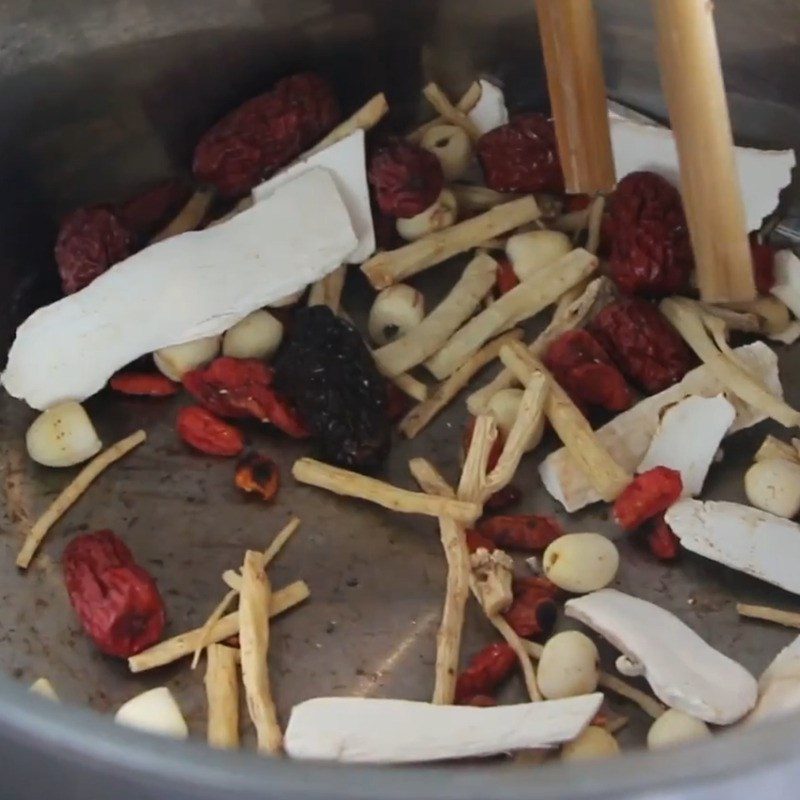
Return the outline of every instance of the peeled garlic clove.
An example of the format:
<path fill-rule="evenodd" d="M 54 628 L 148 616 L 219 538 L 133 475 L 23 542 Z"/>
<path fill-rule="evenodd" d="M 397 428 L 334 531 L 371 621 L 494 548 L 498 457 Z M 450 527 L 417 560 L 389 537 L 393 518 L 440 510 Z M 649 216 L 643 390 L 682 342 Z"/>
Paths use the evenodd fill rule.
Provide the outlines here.
<path fill-rule="evenodd" d="M 501 432 L 507 438 L 517 418 L 524 393 L 524 389 L 502 389 L 491 397 L 485 412 L 494 417 Z M 543 438 L 545 426 L 545 419 L 542 414 L 541 424 L 532 432 L 527 445 L 527 450 L 532 450 L 536 448 Z"/>
<path fill-rule="evenodd" d="M 45 411 L 36 418 L 29 428 L 26 435 L 26 444 L 29 455 L 37 463 L 50 467 L 67 467 L 82 463 L 95 455 L 101 450 L 102 444 L 88 415 L 83 407 L 78 403 L 70 401 L 56 406 Z"/>
<path fill-rule="evenodd" d="M 545 230 L 536 230 L 518 234 L 509 238 L 506 244 L 506 253 L 512 264 L 515 273 L 520 280 L 524 280 L 539 270 L 552 264 L 565 255 L 573 250 L 573 245 L 569 237 L 565 234 L 557 231 Z"/>
<path fill-rule="evenodd" d="M 770 458 L 755 462 L 747 472 L 744 479 L 745 492 L 750 503 L 757 508 L 775 515 L 789 519 L 794 518 L 800 511 L 800 464 L 781 458 Z"/>
<path fill-rule="evenodd" d="M 579 737 L 562 748 L 561 760 L 567 762 L 593 760 L 615 757 L 619 754 L 620 748 L 614 737 L 603 728 L 595 726 L 589 726 Z"/>
<path fill-rule="evenodd" d="M 49 680 L 43 677 L 39 677 L 29 688 L 30 692 L 44 698 L 55 702 L 59 702 L 58 696 Z"/>
<path fill-rule="evenodd" d="M 157 735 L 181 739 L 188 738 L 188 728 L 181 711 L 171 692 L 165 687 L 159 687 L 140 694 L 128 701 L 119 709 L 114 718 L 115 723 Z"/>
<path fill-rule="evenodd" d="M 537 672 L 537 681 L 542 694 L 547 700 L 560 699 L 594 693 L 597 688 L 599 679 L 599 653 L 593 641 L 580 631 L 567 631 L 553 636 L 545 645 L 541 655 Z"/>
<path fill-rule="evenodd" d="M 709 737 L 711 733 L 706 723 L 681 711 L 674 709 L 669 709 L 655 721 L 650 728 L 647 737 L 647 745 L 650 750 L 655 750 L 669 747 Z"/>
<path fill-rule="evenodd" d="M 222 352 L 224 356 L 241 359 L 270 359 L 277 351 L 280 346 L 283 336 L 283 324 L 268 312 L 261 309 L 250 314 L 225 333 L 222 344 Z"/>
<path fill-rule="evenodd" d="M 425 301 L 423 295 L 411 286 L 400 283 L 383 290 L 377 296 L 370 311 L 368 322 L 369 336 L 376 345 L 382 346 L 407 334 L 421 323 L 425 316 Z"/>
<path fill-rule="evenodd" d="M 215 358 L 220 353 L 221 336 L 212 336 L 190 342 L 161 349 L 152 355 L 156 366 L 166 377 L 176 382 L 180 382 L 184 374 L 206 364 Z"/>
<path fill-rule="evenodd" d="M 431 206 L 416 216 L 408 219 L 398 219 L 396 224 L 399 235 L 406 241 L 414 241 L 435 232 L 450 227 L 455 223 L 458 213 L 457 201 L 454 194 L 449 190 L 445 189 Z"/>
<path fill-rule="evenodd" d="M 421 146 L 435 155 L 441 164 L 444 175 L 446 181 L 451 182 L 463 177 L 469 168 L 472 157 L 472 147 L 469 137 L 461 127 L 453 125 L 444 124 L 431 127 L 424 135 L 421 141 Z"/>
<path fill-rule="evenodd" d="M 572 593 L 581 594 L 593 592 L 608 586 L 615 578 L 619 564 L 619 554 L 615 545 L 604 536 L 594 533 L 576 533 L 563 536 L 551 544 L 544 553 L 543 568 L 546 576 L 560 588 Z"/>

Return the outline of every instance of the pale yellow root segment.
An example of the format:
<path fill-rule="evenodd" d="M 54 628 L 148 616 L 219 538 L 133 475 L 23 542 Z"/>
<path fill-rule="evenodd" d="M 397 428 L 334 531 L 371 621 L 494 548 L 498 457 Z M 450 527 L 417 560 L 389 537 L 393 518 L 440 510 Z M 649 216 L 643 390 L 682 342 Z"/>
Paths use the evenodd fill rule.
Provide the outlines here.
<path fill-rule="evenodd" d="M 278 720 L 270 685 L 268 663 L 269 635 L 269 613 L 271 586 L 264 570 L 264 554 L 254 551 L 247 551 L 242 568 L 242 587 L 240 597 L 240 640 L 242 677 L 249 714 L 256 729 L 258 751 L 277 756 L 282 750 L 283 736 Z"/>
<path fill-rule="evenodd" d="M 739 615 L 743 617 L 776 623 L 785 627 L 796 628 L 800 628 L 800 613 L 792 612 L 764 606 L 760 606 L 738 603 L 736 607 Z"/>
<path fill-rule="evenodd" d="M 212 747 L 220 749 L 237 749 L 240 743 L 239 730 L 239 701 L 238 652 L 233 649 L 222 645 L 214 644 L 209 647 L 207 653 L 207 668 L 205 678 L 205 685 L 208 709 L 207 742 Z"/>
<path fill-rule="evenodd" d="M 482 88 L 478 82 L 473 82 L 458 102 L 456 108 L 464 114 L 468 114 L 477 104 L 480 100 L 482 93 Z M 440 116 L 425 123 L 406 136 L 407 140 L 418 145 L 426 133 L 431 129 L 439 125 L 448 124 L 447 120 Z"/>
<path fill-rule="evenodd" d="M 431 496 L 402 489 L 372 478 L 307 458 L 302 458 L 295 462 L 293 469 L 293 475 L 299 482 L 327 490 L 339 495 L 365 500 L 396 512 L 420 514 L 434 517 L 449 516 L 460 522 L 470 524 L 480 516 L 482 509 L 477 503 Z"/>
<path fill-rule="evenodd" d="M 613 502 L 633 480 L 633 476 L 618 464 L 599 440 L 588 421 L 542 364 L 520 343 L 512 343 L 501 350 L 501 358 L 506 366 L 514 372 L 518 380 L 525 384 L 538 373 L 547 379 L 550 387 L 545 408 L 546 415 L 560 439 L 605 502 Z"/>
<path fill-rule="evenodd" d="M 399 425 L 400 431 L 409 439 L 415 438 L 440 412 L 444 410 L 469 383 L 472 378 L 481 370 L 497 358 L 502 347 L 511 341 L 519 341 L 523 335 L 521 330 L 515 329 L 490 342 L 474 354 L 451 375 L 436 388 L 430 398 L 411 409 Z"/>
<path fill-rule="evenodd" d="M 460 127 L 467 135 L 474 144 L 482 137 L 480 131 L 464 112 L 454 106 L 446 95 L 436 83 L 429 83 L 423 90 L 423 94 L 434 109 L 447 123 Z"/>
<path fill-rule="evenodd" d="M 228 610 L 236 599 L 239 593 L 238 589 L 231 589 L 223 598 L 213 610 L 202 627 L 197 646 L 195 649 L 190 667 L 192 670 L 196 669 L 203 651 L 209 644 L 211 633 L 214 628 L 219 621 Z"/>
<path fill-rule="evenodd" d="M 131 672 L 138 673 L 169 664 L 193 653 L 204 632 L 202 626 L 161 642 L 142 652 L 129 658 L 128 665 Z M 270 617 L 276 616 L 305 601 L 311 594 L 305 581 L 297 581 L 271 594 L 269 610 Z M 238 634 L 240 625 L 239 612 L 235 611 L 223 617 L 213 626 L 208 639 L 209 643 L 217 643 Z"/>
<path fill-rule="evenodd" d="M 123 457 L 146 440 L 146 432 L 140 430 L 113 445 L 98 455 L 83 468 L 79 473 L 62 491 L 49 507 L 34 524 L 29 532 L 17 557 L 16 564 L 20 569 L 27 569 L 38 548 L 49 530 L 85 492 L 96 478 L 111 465 Z"/>
<path fill-rule="evenodd" d="M 342 294 L 347 274 L 347 266 L 343 265 L 338 268 L 320 280 L 312 284 L 307 301 L 307 306 L 327 305 L 335 315 L 339 315 Z"/>
<path fill-rule="evenodd" d="M 201 189 L 194 193 L 174 219 L 151 240 L 151 244 L 155 244 L 173 237 L 196 229 L 204 219 L 214 199 L 215 194 L 213 189 Z"/>

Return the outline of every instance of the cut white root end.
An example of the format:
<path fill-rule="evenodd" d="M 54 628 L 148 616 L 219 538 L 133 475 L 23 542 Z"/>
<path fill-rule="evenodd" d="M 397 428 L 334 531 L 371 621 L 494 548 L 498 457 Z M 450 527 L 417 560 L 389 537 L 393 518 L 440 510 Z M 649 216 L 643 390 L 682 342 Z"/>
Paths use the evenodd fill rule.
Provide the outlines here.
<path fill-rule="evenodd" d="M 178 382 L 182 380 L 183 375 L 208 363 L 219 354 L 221 345 L 221 336 L 211 336 L 183 344 L 162 348 L 153 354 L 154 362 L 159 371 L 171 380 Z"/>
<path fill-rule="evenodd" d="M 559 231 L 543 230 L 515 234 L 509 238 L 506 244 L 506 253 L 512 264 L 515 273 L 520 280 L 525 280 L 541 270 L 553 266 L 573 249 L 573 245 L 569 237 Z"/>
<path fill-rule="evenodd" d="M 800 514 L 800 465 L 795 461 L 782 458 L 770 458 L 756 461 L 745 474 L 744 483 L 745 492 L 750 503 L 757 508 L 780 517 L 791 519 Z"/>
<path fill-rule="evenodd" d="M 222 344 L 222 352 L 224 356 L 240 359 L 271 359 L 279 349 L 283 336 L 283 324 L 267 311 L 259 310 L 249 315 L 225 333 Z"/>
<path fill-rule="evenodd" d="M 378 764 L 430 762 L 490 755 L 503 752 L 550 747 L 575 739 L 583 731 L 602 703 L 602 694 L 594 694 L 565 700 L 479 709 L 461 706 L 446 706 L 400 700 L 349 698 L 320 698 L 304 702 L 293 709 L 285 736 L 286 751 L 292 758 Z"/>
<path fill-rule="evenodd" d="M 647 737 L 647 745 L 649 750 L 656 750 L 668 748 L 711 737 L 711 733 L 705 722 L 676 709 L 670 709 L 655 721 L 650 728 Z"/>
<path fill-rule="evenodd" d="M 126 702 L 116 713 L 114 720 L 118 724 L 152 734 L 179 739 L 188 739 L 188 726 L 176 701 L 169 689 L 165 687 L 159 687 L 143 693 Z"/>
<path fill-rule="evenodd" d="M 542 563 L 545 576 L 560 588 L 572 593 L 581 594 L 597 591 L 609 585 L 615 579 L 619 566 L 619 553 L 614 543 L 602 535 L 594 533 L 573 533 L 560 537 L 545 550 Z"/>
<path fill-rule="evenodd" d="M 460 126 L 444 124 L 432 127 L 422 135 L 421 146 L 435 155 L 441 164 L 444 175 L 447 182 L 455 181 L 463 177 L 469 168 L 473 154 L 472 145 L 468 135 Z"/>
<path fill-rule="evenodd" d="M 408 284 L 396 284 L 380 292 L 376 297 L 371 308 L 368 320 L 368 331 L 371 339 L 378 347 L 410 334 L 425 318 L 425 299 L 421 293 Z"/>
<path fill-rule="evenodd" d="M 45 411 L 36 418 L 29 428 L 26 435 L 26 445 L 29 456 L 37 463 L 50 467 L 70 467 L 88 460 L 100 451 L 102 444 L 86 411 L 78 402 L 66 402 Z"/>
<path fill-rule="evenodd" d="M 445 189 L 431 206 L 414 217 L 398 219 L 396 223 L 397 233 L 406 241 L 413 242 L 450 227 L 456 222 L 458 215 L 458 208 L 455 196 L 451 191 Z"/>

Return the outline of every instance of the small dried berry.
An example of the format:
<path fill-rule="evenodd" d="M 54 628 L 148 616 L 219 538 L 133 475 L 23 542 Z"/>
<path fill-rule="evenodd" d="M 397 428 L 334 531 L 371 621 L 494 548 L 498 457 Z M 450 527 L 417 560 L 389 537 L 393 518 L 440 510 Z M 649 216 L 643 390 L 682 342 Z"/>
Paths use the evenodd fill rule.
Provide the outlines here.
<path fill-rule="evenodd" d="M 458 676 L 455 694 L 455 703 L 464 705 L 468 699 L 473 698 L 477 695 L 488 695 L 512 674 L 517 664 L 517 657 L 512 648 L 504 642 L 489 645 L 475 655 L 470 661 L 466 669 Z"/>
<path fill-rule="evenodd" d="M 611 257 L 609 263 L 610 275 L 623 294 L 656 297 L 684 292 L 689 289 L 694 262 L 690 239 L 680 194 L 677 189 L 659 175 L 649 172 L 636 172 L 628 175 L 619 182 L 610 202 L 610 229 L 612 237 Z"/>
<path fill-rule="evenodd" d="M 294 403 L 300 416 L 318 441 L 322 457 L 326 461 L 357 469 L 374 469 L 386 459 L 390 444 L 390 427 L 386 381 L 377 369 L 373 358 L 356 328 L 332 313 L 328 306 L 314 306 L 298 311 L 287 340 L 275 363 L 275 388 Z"/>
<path fill-rule="evenodd" d="M 591 331 L 625 376 L 633 383 L 648 394 L 658 393 L 680 381 L 695 364 L 694 356 L 676 330 L 655 305 L 639 298 L 624 298 L 605 307 L 597 316 L 591 326 Z"/>
<path fill-rule="evenodd" d="M 774 260 L 775 250 L 768 244 L 761 241 L 757 233 L 751 233 L 749 238 L 753 262 L 755 282 L 759 294 L 768 295 L 774 286 L 776 281 Z"/>
<path fill-rule="evenodd" d="M 564 534 L 563 530 L 557 520 L 549 517 L 534 515 L 507 515 L 491 517 L 479 522 L 476 529 L 478 534 L 494 543 L 494 545 L 502 549 L 536 552 L 546 549 L 551 543 Z"/>
<path fill-rule="evenodd" d="M 489 497 L 484 505 L 485 512 L 499 513 L 518 504 L 522 498 L 522 493 L 520 489 L 513 485 L 507 485 L 504 489 L 500 490 Z"/>
<path fill-rule="evenodd" d="M 277 494 L 280 484 L 280 473 L 278 465 L 271 459 L 256 453 L 249 453 L 242 458 L 237 466 L 235 474 L 235 485 L 244 492 L 257 494 L 266 501 L 272 501 Z"/>
<path fill-rule="evenodd" d="M 645 522 L 663 513 L 680 498 L 683 488 L 681 473 L 665 467 L 657 467 L 635 477 L 614 503 L 613 514 L 616 521 L 624 531 L 634 531 Z"/>
<path fill-rule="evenodd" d="M 204 408 L 197 406 L 182 408 L 177 417 L 177 431 L 181 439 L 195 449 L 209 455 L 228 457 L 239 455 L 244 448 L 244 439 L 239 430 L 220 419 Z"/>
<path fill-rule="evenodd" d="M 374 190 L 377 203 L 382 213 L 390 217 L 407 219 L 417 216 L 434 204 L 444 188 L 444 176 L 440 162 L 434 154 L 409 142 L 396 141 L 378 150 L 370 161 L 369 180 Z"/>
<path fill-rule="evenodd" d="M 647 533 L 647 540 L 648 546 L 652 554 L 660 560 L 668 562 L 677 559 L 680 553 L 680 541 L 662 516 L 655 524 L 651 530 Z"/>
<path fill-rule="evenodd" d="M 181 386 L 158 373 L 122 372 L 112 377 L 109 382 L 110 389 L 129 396 L 150 397 L 166 397 L 176 395 Z"/>
<path fill-rule="evenodd" d="M 557 381 L 579 404 L 585 403 L 613 411 L 627 410 L 633 403 L 633 394 L 625 379 L 598 341 L 586 330 L 574 330 L 566 332 L 552 342 L 545 354 L 544 360 L 546 365 L 553 373 Z"/>
<path fill-rule="evenodd" d="M 125 259 L 134 252 L 134 238 L 131 232 L 114 212 L 108 208 L 98 206 L 78 209 L 65 218 L 60 227 L 55 247 L 55 255 L 64 293 L 71 294 L 87 286 L 114 264 Z"/>
<path fill-rule="evenodd" d="M 521 193 L 546 192 L 563 193 L 564 180 L 558 152 L 553 121 L 542 114 L 529 113 L 517 117 L 510 122 L 483 135 L 477 145 L 478 157 L 482 166 L 486 185 L 495 191 Z"/>
<path fill-rule="evenodd" d="M 512 629 L 520 636 L 525 638 L 549 633 L 554 626 L 557 618 L 558 609 L 555 599 L 559 589 L 546 578 L 533 578 L 529 581 L 514 580 L 513 589 L 513 601 L 511 606 L 504 612 L 503 617 Z"/>
<path fill-rule="evenodd" d="M 473 553 L 480 549 L 484 549 L 491 553 L 496 549 L 495 543 L 489 538 L 484 536 L 474 529 L 468 529 L 465 535 L 467 547 L 470 553 Z"/>
<path fill-rule="evenodd" d="M 495 293 L 498 297 L 507 293 L 520 284 L 520 281 L 516 274 L 512 262 L 507 258 L 499 258 L 497 265 L 497 274 L 495 286 Z"/>

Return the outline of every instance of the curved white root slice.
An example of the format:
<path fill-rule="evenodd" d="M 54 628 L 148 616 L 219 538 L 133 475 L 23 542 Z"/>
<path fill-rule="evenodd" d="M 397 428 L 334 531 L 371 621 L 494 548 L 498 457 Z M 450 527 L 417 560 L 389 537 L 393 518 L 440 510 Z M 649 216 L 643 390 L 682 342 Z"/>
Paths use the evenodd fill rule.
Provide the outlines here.
<path fill-rule="evenodd" d="M 648 681 L 657 697 L 669 706 L 713 724 L 726 725 L 736 722 L 755 706 L 757 692 L 756 681 L 742 666 L 712 648 L 698 635 L 671 613 L 653 604 L 612 589 L 605 589 L 583 597 L 567 601 L 566 616 L 579 620 L 610 641 Z"/>
<path fill-rule="evenodd" d="M 355 763 L 415 763 L 484 756 L 510 751 L 552 747 L 575 739 L 587 726 L 600 707 L 604 695 L 597 693 L 569 699 L 489 708 L 474 708 L 463 706 L 441 706 L 412 701 L 357 698 L 318 698 L 301 703 L 293 709 L 284 739 L 285 750 L 292 758 L 332 760 Z"/>
<path fill-rule="evenodd" d="M 680 540 L 683 547 L 693 552 L 796 594 L 800 594 L 800 571 L 796 568 L 800 560 L 800 525 L 789 520 L 749 506 L 727 502 L 706 502 L 683 500 L 671 507 L 665 516 L 666 520 Z"/>
<path fill-rule="evenodd" d="M 636 472 L 642 473 L 659 466 L 663 466 L 679 471 L 682 475 L 684 496 L 696 496 L 700 494 L 706 477 L 721 443 L 736 418 L 736 409 L 722 394 L 712 398 L 690 396 L 665 411 L 647 452 Z"/>
<path fill-rule="evenodd" d="M 503 90 L 488 81 L 481 79 L 479 83 L 481 90 L 480 99 L 473 109 L 468 113 L 468 117 L 480 133 L 484 134 L 496 128 L 506 124 L 509 120 L 509 114 Z"/>
<path fill-rule="evenodd" d="M 188 728 L 181 711 L 170 690 L 165 687 L 159 687 L 140 694 L 128 701 L 119 709 L 114 718 L 116 723 L 152 734 L 180 739 L 188 739 Z"/>
<path fill-rule="evenodd" d="M 68 399 L 80 401 L 100 390 L 117 370 L 141 356 L 169 346 L 222 333 L 253 311 L 312 283 L 340 266 L 357 245 L 347 209 L 330 174 L 317 168 L 284 185 L 270 197 L 226 223 L 207 230 L 183 234 L 147 248 L 117 264 L 84 289 L 36 312 L 19 327 L 2 380 L 9 393 L 36 408 L 46 408 Z"/>
<path fill-rule="evenodd" d="M 758 686 L 759 694 L 757 704 L 744 723 L 762 722 L 800 710 L 800 636 L 781 651 L 766 669 L 759 679 Z"/>
<path fill-rule="evenodd" d="M 595 432 L 597 437 L 621 467 L 633 471 L 638 467 L 646 453 L 659 424 L 663 410 L 690 395 L 712 397 L 725 392 L 725 387 L 706 366 L 701 366 L 687 374 L 680 383 L 656 395 L 645 399 Z M 566 449 L 562 448 L 548 456 L 540 466 L 540 476 L 549 493 L 571 513 L 601 499 L 588 477 Z M 782 396 L 776 355 L 769 346 L 760 341 L 735 349 L 738 359 L 777 397 Z M 725 395 L 736 409 L 736 418 L 729 430 L 729 434 L 748 428 L 764 420 L 767 415 L 731 395 Z"/>

